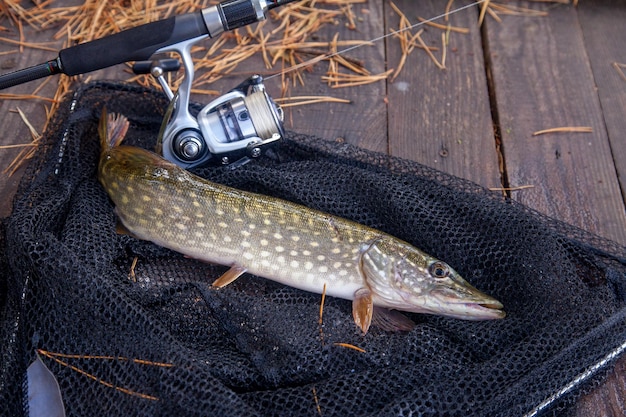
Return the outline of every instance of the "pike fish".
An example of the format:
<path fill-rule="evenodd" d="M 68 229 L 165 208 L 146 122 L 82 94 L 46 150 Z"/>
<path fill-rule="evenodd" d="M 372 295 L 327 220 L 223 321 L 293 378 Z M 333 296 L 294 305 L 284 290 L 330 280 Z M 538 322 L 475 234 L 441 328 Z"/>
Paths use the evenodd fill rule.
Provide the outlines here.
<path fill-rule="evenodd" d="M 385 330 L 410 330 L 412 322 L 397 311 L 433 314 L 468 320 L 500 319 L 505 316 L 501 303 L 470 285 L 449 265 L 386 233 L 351 221 L 277 198 L 243 191 L 209 181 L 194 175 L 154 153 L 137 147 L 120 146 L 128 128 L 128 121 L 121 115 L 107 115 L 104 110 L 99 129 L 102 149 L 98 169 L 99 180 L 115 205 L 115 211 L 122 224 L 132 235 L 199 260 L 229 266 L 229 270 L 212 284 L 218 288 L 229 284 L 246 272 L 306 291 L 352 300 L 353 320 L 365 335 L 373 321 Z"/>

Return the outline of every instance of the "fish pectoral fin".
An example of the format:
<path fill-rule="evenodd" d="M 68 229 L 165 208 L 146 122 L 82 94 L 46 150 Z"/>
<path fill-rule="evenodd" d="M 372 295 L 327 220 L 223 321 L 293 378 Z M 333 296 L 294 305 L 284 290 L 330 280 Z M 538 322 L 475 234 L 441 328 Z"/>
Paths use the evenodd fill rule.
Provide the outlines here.
<path fill-rule="evenodd" d="M 221 288 L 233 282 L 248 270 L 242 266 L 234 265 L 222 275 L 213 282 L 212 286 L 217 288 Z"/>
<path fill-rule="evenodd" d="M 362 331 L 364 335 L 367 333 L 372 321 L 374 308 L 373 304 L 371 291 L 365 287 L 355 291 L 352 309 L 354 322 Z"/>
<path fill-rule="evenodd" d="M 410 331 L 415 327 L 415 323 L 409 318 L 397 310 L 391 310 L 380 307 L 374 307 L 373 311 L 372 324 L 380 328 L 385 331 L 393 332 L 406 331 Z"/>

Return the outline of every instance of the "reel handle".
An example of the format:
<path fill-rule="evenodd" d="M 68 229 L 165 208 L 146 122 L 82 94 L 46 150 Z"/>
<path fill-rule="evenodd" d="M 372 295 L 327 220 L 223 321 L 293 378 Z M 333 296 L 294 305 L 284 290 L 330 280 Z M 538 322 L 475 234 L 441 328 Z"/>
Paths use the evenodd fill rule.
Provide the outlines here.
<path fill-rule="evenodd" d="M 175 96 L 164 77 L 165 72 L 179 71 L 181 65 L 178 59 L 161 59 L 160 60 L 144 61 L 138 61 L 134 63 L 132 69 L 135 74 L 151 74 L 158 82 L 170 101 L 175 99 Z"/>

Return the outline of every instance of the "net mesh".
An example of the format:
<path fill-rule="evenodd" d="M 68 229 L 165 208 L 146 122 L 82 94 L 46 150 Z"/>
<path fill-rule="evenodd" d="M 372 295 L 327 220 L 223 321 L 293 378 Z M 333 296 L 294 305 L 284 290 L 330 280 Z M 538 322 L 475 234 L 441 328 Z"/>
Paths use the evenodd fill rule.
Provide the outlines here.
<path fill-rule="evenodd" d="M 327 297 L 320 325 L 320 295 L 304 292 L 247 274 L 218 292 L 210 285 L 226 268 L 199 262 L 125 235 L 116 234 L 114 208 L 95 177 L 99 151 L 97 124 L 103 106 L 128 117 L 132 124 L 125 143 L 153 149 L 166 104 L 160 93 L 131 86 L 98 82 L 83 86 L 58 110 L 46 134 L 45 143 L 21 183 L 11 216 L 0 223 L 0 271 L 1 335 L 0 402 L 5 416 L 28 415 L 26 370 L 38 350 L 76 356 L 41 356 L 58 380 L 68 416 L 108 415 L 383 416 L 417 415 L 510 416 L 538 411 L 551 414 L 566 414 L 578 395 L 597 383 L 607 360 L 620 355 L 626 335 L 626 252 L 623 247 L 544 216 L 472 183 L 414 163 L 341 144 L 293 134 L 267 157 L 233 170 L 220 167 L 196 168 L 195 173 L 212 180 L 246 190 L 270 194 L 375 227 L 396 236 L 449 263 L 470 283 L 503 303 L 508 315 L 503 321 L 471 322 L 433 316 L 408 314 L 417 324 L 413 332 L 389 333 L 374 327 L 363 337 L 351 319 L 351 302 Z M 356 345 L 362 352 L 337 343 Z"/>

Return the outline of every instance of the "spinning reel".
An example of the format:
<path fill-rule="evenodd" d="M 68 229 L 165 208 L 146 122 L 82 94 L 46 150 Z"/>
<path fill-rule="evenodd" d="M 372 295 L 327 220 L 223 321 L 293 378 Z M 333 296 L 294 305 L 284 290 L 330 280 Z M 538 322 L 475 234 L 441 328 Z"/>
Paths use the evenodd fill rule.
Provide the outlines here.
<path fill-rule="evenodd" d="M 281 139 L 283 135 L 283 113 L 266 92 L 262 78 L 257 75 L 250 78 L 207 105 L 194 117 L 189 110 L 191 86 L 195 75 L 191 53 L 192 44 L 214 37 L 224 31 L 230 30 L 263 20 L 267 11 L 296 0 L 225 0 L 220 3 L 197 12 L 181 15 L 135 27 L 109 36 L 61 50 L 57 58 L 44 63 L 0 76 L 0 90 L 9 87 L 55 74 L 77 75 L 129 61 L 137 61 L 135 71 L 139 73 L 151 73 L 159 82 L 172 104 L 172 114 L 165 127 L 162 139 L 162 153 L 165 158 L 185 168 L 189 168 L 208 163 L 229 164 L 235 162 L 244 163 L 263 154 L 267 148 Z M 156 55 L 173 51 L 180 56 L 186 74 L 175 96 L 163 76 L 164 72 L 179 69 L 180 63 L 176 60 L 165 60 L 145 61 Z"/>
<path fill-rule="evenodd" d="M 185 168 L 191 168 L 209 163 L 218 164 L 244 163 L 263 155 L 265 151 L 283 137 L 283 111 L 267 94 L 261 75 L 254 75 L 229 91 L 208 104 L 194 117 L 189 110 L 189 93 L 193 76 L 193 63 L 185 60 L 185 54 L 179 52 L 182 57 L 186 75 L 176 95 L 172 92 L 164 76 L 164 72 L 179 70 L 180 64 L 178 60 L 172 59 L 138 62 L 132 67 L 135 73 L 150 73 L 155 77 L 170 100 L 173 111 L 162 132 L 161 145 L 162 153 L 165 158 Z"/>

